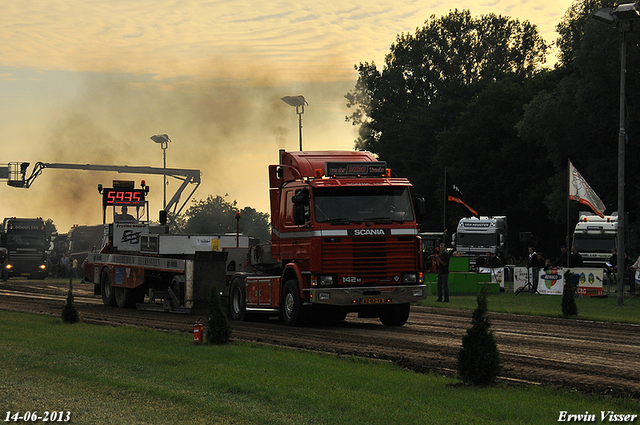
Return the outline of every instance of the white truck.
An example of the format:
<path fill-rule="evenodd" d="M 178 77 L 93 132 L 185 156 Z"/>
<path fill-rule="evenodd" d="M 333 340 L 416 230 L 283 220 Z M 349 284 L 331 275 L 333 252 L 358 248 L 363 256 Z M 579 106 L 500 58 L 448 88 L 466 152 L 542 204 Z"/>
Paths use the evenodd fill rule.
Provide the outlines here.
<path fill-rule="evenodd" d="M 602 217 L 586 213 L 581 213 L 579 220 L 574 229 L 572 245 L 577 248 L 583 259 L 584 267 L 605 268 L 612 254 L 612 249 L 617 248 L 618 213 L 615 212 L 611 215 Z"/>
<path fill-rule="evenodd" d="M 489 252 L 496 253 L 502 260 L 506 259 L 507 251 L 507 216 L 481 216 L 479 217 L 466 217 L 459 220 L 456 233 L 453 236 L 454 249 L 461 255 L 470 257 L 470 265 L 475 265 L 475 258 L 478 253 L 482 258 Z"/>

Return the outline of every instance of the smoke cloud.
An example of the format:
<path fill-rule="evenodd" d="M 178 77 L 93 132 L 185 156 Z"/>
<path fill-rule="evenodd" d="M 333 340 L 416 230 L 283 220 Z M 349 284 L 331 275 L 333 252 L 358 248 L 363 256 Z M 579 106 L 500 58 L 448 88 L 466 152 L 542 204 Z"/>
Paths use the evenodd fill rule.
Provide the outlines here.
<path fill-rule="evenodd" d="M 167 81 L 122 74 L 87 73 L 77 96 L 54 112 L 47 122 L 46 135 L 32 143 L 42 145 L 29 161 L 34 162 L 163 167 L 163 153 L 159 145 L 150 140 L 151 135 L 166 133 L 171 139 L 166 154 L 167 168 L 196 169 L 201 171 L 202 183 L 191 199 L 205 199 L 209 194 L 227 196 L 230 201 L 237 200 L 239 207 L 249 206 L 263 212 L 268 212 L 267 165 L 277 162 L 278 149 L 298 150 L 298 118 L 294 109 L 279 99 L 285 95 L 304 94 L 310 104 L 303 115 L 303 148 L 307 150 L 332 149 L 353 149 L 354 131 L 343 119 L 348 112 L 343 95 L 353 87 L 348 83 L 313 83 L 287 88 L 265 78 L 252 83 L 216 78 Z M 150 219 L 156 220 L 163 203 L 162 176 L 153 176 L 46 168 L 28 190 L 5 188 L 0 193 L 16 199 L 14 207 L 0 206 L 5 215 L 40 216 L 53 219 L 60 232 L 66 232 L 74 224 L 97 224 L 102 222 L 101 198 L 97 190 L 98 183 L 110 188 L 113 180 L 133 180 L 137 187 L 142 179 L 150 186 Z M 182 182 L 176 179 L 168 178 L 167 201 L 171 198 Z M 192 190 L 192 186 L 184 191 L 181 204 Z M 9 158 L 7 162 L 25 159 Z"/>

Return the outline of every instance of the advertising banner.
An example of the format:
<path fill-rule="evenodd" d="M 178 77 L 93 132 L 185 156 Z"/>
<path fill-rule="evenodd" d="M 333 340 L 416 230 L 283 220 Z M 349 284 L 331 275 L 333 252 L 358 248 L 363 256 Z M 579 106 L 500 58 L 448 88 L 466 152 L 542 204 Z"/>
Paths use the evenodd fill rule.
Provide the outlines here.
<path fill-rule="evenodd" d="M 555 268 L 547 270 L 540 270 L 538 281 L 538 285 L 537 289 L 540 294 L 562 295 L 564 287 L 564 272 L 562 268 Z"/>
<path fill-rule="evenodd" d="M 601 268 L 570 268 L 573 274 L 578 276 L 578 293 L 585 295 L 602 295 L 603 291 L 603 280 L 604 270 Z"/>
<path fill-rule="evenodd" d="M 491 278 L 490 277 L 490 282 L 495 283 L 499 283 L 501 288 L 504 288 L 505 271 L 505 267 L 495 268 L 491 268 L 481 267 L 477 269 L 479 273 L 486 273 L 490 274 Z"/>
<path fill-rule="evenodd" d="M 513 288 L 515 292 L 522 287 L 526 285 L 527 282 L 530 282 L 533 277 L 533 273 L 526 267 L 514 267 L 513 270 L 514 287 Z"/>
<path fill-rule="evenodd" d="M 146 231 L 147 226 L 145 224 L 131 223 L 114 223 L 114 229 L 113 244 L 121 251 L 140 251 L 140 237 L 143 231 Z"/>

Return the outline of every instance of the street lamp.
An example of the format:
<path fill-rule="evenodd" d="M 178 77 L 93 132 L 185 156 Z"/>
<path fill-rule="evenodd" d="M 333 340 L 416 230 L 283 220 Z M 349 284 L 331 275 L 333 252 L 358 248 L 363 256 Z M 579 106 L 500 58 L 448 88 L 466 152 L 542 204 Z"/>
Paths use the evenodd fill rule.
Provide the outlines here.
<path fill-rule="evenodd" d="M 599 10 L 594 14 L 593 18 L 614 26 L 618 29 L 621 34 L 620 94 L 620 104 L 618 150 L 618 218 L 617 243 L 617 305 L 624 305 L 624 270 L 625 258 L 624 254 L 625 244 L 625 146 L 626 139 L 625 124 L 625 106 L 626 96 L 625 92 L 626 82 L 626 42 L 625 33 L 632 30 L 633 21 L 640 18 L 640 12 L 635 2 L 618 5 L 615 9 L 605 8 Z"/>
<path fill-rule="evenodd" d="M 304 106 L 308 104 L 305 99 L 301 94 L 297 96 L 286 96 L 280 99 L 289 105 L 296 107 L 296 113 L 299 117 L 299 148 L 302 152 L 302 114 L 304 114 Z"/>
<path fill-rule="evenodd" d="M 156 143 L 160 144 L 163 151 L 163 165 L 165 170 L 164 179 L 164 185 L 163 210 L 166 209 L 166 188 L 167 184 L 166 167 L 166 149 L 168 148 L 168 144 L 171 140 L 167 134 L 159 134 L 150 137 L 150 139 Z"/>

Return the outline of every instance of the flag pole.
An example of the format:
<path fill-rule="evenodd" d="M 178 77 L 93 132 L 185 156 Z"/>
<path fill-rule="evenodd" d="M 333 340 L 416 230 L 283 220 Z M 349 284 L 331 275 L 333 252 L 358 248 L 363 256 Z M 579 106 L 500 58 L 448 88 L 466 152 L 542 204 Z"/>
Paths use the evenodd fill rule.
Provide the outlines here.
<path fill-rule="evenodd" d="M 445 166 L 444 171 L 444 181 L 443 212 L 443 241 L 446 245 L 446 216 L 447 194 L 447 170 Z"/>
<path fill-rule="evenodd" d="M 568 159 L 568 177 L 567 200 L 567 239 L 566 237 L 567 245 L 567 268 L 571 267 L 570 266 L 570 255 L 571 251 L 570 234 L 570 207 L 571 185 L 572 180 L 571 177 L 571 162 L 569 157 Z"/>

